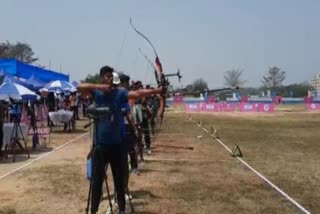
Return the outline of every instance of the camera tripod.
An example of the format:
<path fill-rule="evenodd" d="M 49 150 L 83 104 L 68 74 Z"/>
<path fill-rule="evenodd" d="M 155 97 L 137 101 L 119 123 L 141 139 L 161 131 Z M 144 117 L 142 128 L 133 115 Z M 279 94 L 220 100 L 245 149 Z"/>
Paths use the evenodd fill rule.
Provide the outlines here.
<path fill-rule="evenodd" d="M 27 147 L 27 143 L 23 134 L 23 132 L 20 123 L 20 118 L 15 118 L 14 121 L 13 129 L 11 135 L 10 142 L 10 146 L 12 151 L 13 157 L 13 162 L 15 162 L 16 152 L 16 145 L 18 145 L 21 150 L 26 152 L 28 158 L 30 158 L 30 155 Z M 24 148 L 19 140 L 23 140 L 25 147 L 26 148 Z M 20 138 L 19 136 L 19 132 L 21 136 Z"/>
<path fill-rule="evenodd" d="M 91 159 L 91 166 L 89 163 L 88 169 L 90 166 L 92 174 L 93 175 L 89 176 L 88 175 L 90 182 L 89 190 L 88 194 L 86 212 L 87 214 L 89 213 L 90 203 L 92 199 L 94 192 L 93 193 L 94 189 L 93 183 L 95 179 L 95 172 L 96 168 L 94 168 L 96 164 L 96 162 L 99 157 L 95 155 L 101 155 L 99 152 L 99 147 L 97 146 L 98 136 L 98 123 L 99 119 L 100 119 L 106 115 L 109 110 L 108 108 L 96 108 L 94 109 L 90 109 L 93 111 L 91 112 L 88 111 L 89 120 L 90 118 L 90 123 L 84 126 L 86 127 L 83 128 L 91 127 L 92 124 L 94 124 L 94 131 L 92 141 L 92 147 L 90 152 L 88 156 L 88 160 Z M 116 193 L 113 195 L 115 195 L 114 200 L 112 200 L 109 189 L 107 175 L 107 167 L 109 163 L 108 161 L 105 167 L 104 165 L 103 181 L 105 182 L 109 206 L 107 213 L 113 214 L 113 201 L 115 202 L 117 200 Z M 131 199 L 129 192 L 128 187 L 126 187 L 126 192 L 128 195 L 131 208 L 131 211 L 134 212 L 134 211 Z M 94 119 L 92 123 L 91 119 Z M 98 176 L 98 171 L 97 174 Z"/>

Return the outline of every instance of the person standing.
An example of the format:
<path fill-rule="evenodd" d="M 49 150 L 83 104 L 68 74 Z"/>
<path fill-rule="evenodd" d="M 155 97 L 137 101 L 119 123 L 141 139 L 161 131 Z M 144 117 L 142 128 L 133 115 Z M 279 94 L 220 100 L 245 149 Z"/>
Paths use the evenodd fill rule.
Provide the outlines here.
<path fill-rule="evenodd" d="M 108 66 L 105 66 L 100 69 L 100 76 L 102 84 L 81 83 L 78 87 L 78 91 L 84 95 L 92 96 L 95 103 L 96 107 L 101 107 L 109 109 L 107 114 L 97 120 L 95 124 L 96 134 L 96 140 L 92 154 L 93 166 L 93 179 L 91 205 L 91 213 L 97 213 L 101 197 L 102 184 L 104 180 L 106 164 L 110 164 L 112 172 L 119 209 L 120 213 L 124 213 L 126 205 L 125 202 L 126 174 L 127 166 L 126 148 L 123 137 L 123 118 L 122 107 L 128 103 L 128 94 L 127 90 L 112 87 L 113 81 L 113 74 L 114 69 Z"/>

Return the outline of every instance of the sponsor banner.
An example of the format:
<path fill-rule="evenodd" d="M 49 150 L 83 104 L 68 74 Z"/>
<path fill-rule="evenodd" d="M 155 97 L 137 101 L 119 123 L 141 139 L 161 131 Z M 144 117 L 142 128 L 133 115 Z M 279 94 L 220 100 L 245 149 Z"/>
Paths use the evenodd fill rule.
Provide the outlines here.
<path fill-rule="evenodd" d="M 177 95 L 173 97 L 173 103 L 175 104 L 179 104 L 183 103 L 183 96 Z"/>
<path fill-rule="evenodd" d="M 219 103 L 207 103 L 199 104 L 201 103 L 191 104 L 186 104 L 185 107 L 186 112 L 233 112 L 237 111 L 244 112 L 274 112 L 275 104 L 271 103 L 238 103 L 240 104 L 234 103 L 228 103 L 223 102 Z M 314 104 L 311 106 L 307 106 L 308 109 L 315 110 L 320 110 L 320 104 Z"/>
<path fill-rule="evenodd" d="M 241 102 L 245 103 L 248 102 L 248 96 L 242 96 L 241 98 Z"/>
<path fill-rule="evenodd" d="M 313 103 L 310 103 L 306 104 L 306 107 L 308 111 L 319 111 L 320 109 L 320 104 Z"/>
<path fill-rule="evenodd" d="M 250 103 L 240 103 L 240 106 L 239 107 L 241 112 L 257 112 L 258 108 L 258 104 Z"/>
<path fill-rule="evenodd" d="M 273 103 L 277 104 L 282 103 L 283 98 L 281 97 L 283 96 L 276 96 L 272 98 L 273 102 Z"/>
<path fill-rule="evenodd" d="M 304 98 L 304 102 L 307 104 L 313 104 L 314 98 L 312 97 L 305 96 Z"/>
<path fill-rule="evenodd" d="M 259 102 L 258 107 L 259 112 L 274 112 L 274 104 L 270 104 L 260 103 Z"/>
<path fill-rule="evenodd" d="M 202 107 L 202 111 L 207 112 L 219 112 L 220 110 L 220 104 L 216 103 L 212 103 L 210 104 L 203 104 Z"/>
<path fill-rule="evenodd" d="M 35 107 L 35 112 L 36 120 L 40 121 L 43 122 L 41 121 L 46 121 L 47 119 L 48 112 L 47 107 L 43 105 L 40 105 Z"/>
<path fill-rule="evenodd" d="M 206 103 L 211 103 L 209 104 L 214 103 L 215 103 L 215 97 L 213 96 L 208 96 L 207 101 L 206 99 Z"/>
<path fill-rule="evenodd" d="M 200 112 L 201 110 L 201 105 L 198 103 L 194 104 L 186 104 L 185 107 L 185 111 L 188 112 Z"/>
<path fill-rule="evenodd" d="M 220 111 L 223 112 L 233 112 L 237 110 L 238 108 L 238 104 L 234 103 L 229 103 L 224 102 L 220 103 Z"/>

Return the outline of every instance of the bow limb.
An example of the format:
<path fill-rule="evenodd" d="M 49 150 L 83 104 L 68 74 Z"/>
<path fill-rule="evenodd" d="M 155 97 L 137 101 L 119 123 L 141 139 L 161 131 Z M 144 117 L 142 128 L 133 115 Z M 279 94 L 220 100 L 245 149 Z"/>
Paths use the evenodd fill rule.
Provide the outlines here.
<path fill-rule="evenodd" d="M 135 32 L 144 38 L 151 46 L 156 56 L 158 57 L 158 55 L 154 46 L 148 38 L 143 34 L 139 31 L 138 32 L 137 28 L 133 25 L 132 20 L 130 17 L 130 23 Z"/>
<path fill-rule="evenodd" d="M 156 50 L 154 46 L 151 41 L 134 26 L 131 17 L 130 20 L 130 24 L 136 33 L 140 35 L 142 37 L 149 43 L 152 48 L 154 52 L 156 57 L 155 60 L 155 64 L 156 72 L 158 73 L 156 76 L 157 82 L 159 87 L 163 86 L 163 90 L 161 94 L 160 107 L 158 113 L 159 118 L 160 116 L 160 126 L 162 123 L 163 117 L 165 109 L 166 95 L 166 90 L 167 84 L 163 71 L 161 63 Z"/>
<path fill-rule="evenodd" d="M 139 49 L 140 54 L 146 59 L 146 60 L 154 70 L 154 73 L 156 81 L 159 87 L 160 83 L 160 82 L 158 74 L 157 69 L 154 65 L 152 61 L 142 52 L 140 48 Z"/>
<path fill-rule="evenodd" d="M 165 76 L 163 72 L 162 66 L 158 56 L 157 55 L 155 61 L 158 74 L 158 75 L 160 78 L 160 82 L 159 87 L 163 87 L 163 89 L 160 95 L 161 96 L 160 103 L 159 112 L 158 110 L 158 115 L 160 118 L 160 128 L 162 123 L 165 110 L 166 98 L 167 84 L 167 80 L 166 82 Z"/>

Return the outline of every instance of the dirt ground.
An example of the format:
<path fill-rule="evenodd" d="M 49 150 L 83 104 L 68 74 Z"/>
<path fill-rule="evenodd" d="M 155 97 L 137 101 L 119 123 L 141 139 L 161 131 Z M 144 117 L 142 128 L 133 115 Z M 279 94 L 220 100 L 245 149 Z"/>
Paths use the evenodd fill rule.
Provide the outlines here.
<path fill-rule="evenodd" d="M 153 146 L 153 152 L 151 156 L 146 156 L 146 162 L 140 167 L 141 175 L 131 175 L 130 188 L 136 213 L 154 214 L 159 213 L 255 213 L 299 213 L 298 209 L 229 154 L 220 144 L 216 143 L 182 113 L 176 113 L 168 110 L 162 128 Z M 245 160 L 286 192 L 313 213 L 320 213 L 320 194 L 315 190 L 320 188 L 317 182 L 320 178 L 320 162 L 318 156 L 320 150 L 317 145 L 320 133 L 316 131 L 320 125 L 319 115 L 313 114 L 287 114 L 284 110 L 284 116 L 274 117 L 247 117 L 240 116 L 191 114 L 194 119 L 203 121 L 205 126 L 214 126 L 219 132 L 221 140 L 231 147 L 238 143 L 243 152 Z M 81 121 L 77 133 L 62 133 L 57 130 L 52 135 L 52 143 L 51 147 L 55 148 L 82 134 L 81 138 L 14 173 L 0 180 L 0 213 L 84 213 L 85 209 L 89 184 L 85 177 L 86 173 L 86 155 L 89 150 L 91 140 L 89 135 L 81 128 L 85 121 Z M 20 166 L 44 154 L 46 151 L 31 155 L 31 160 L 27 160 L 22 157 L 15 163 L 0 160 L 0 176 L 13 169 Z M 106 213 L 107 201 L 103 200 L 100 207 L 100 213 Z M 109 187 L 113 186 L 110 178 Z"/>

